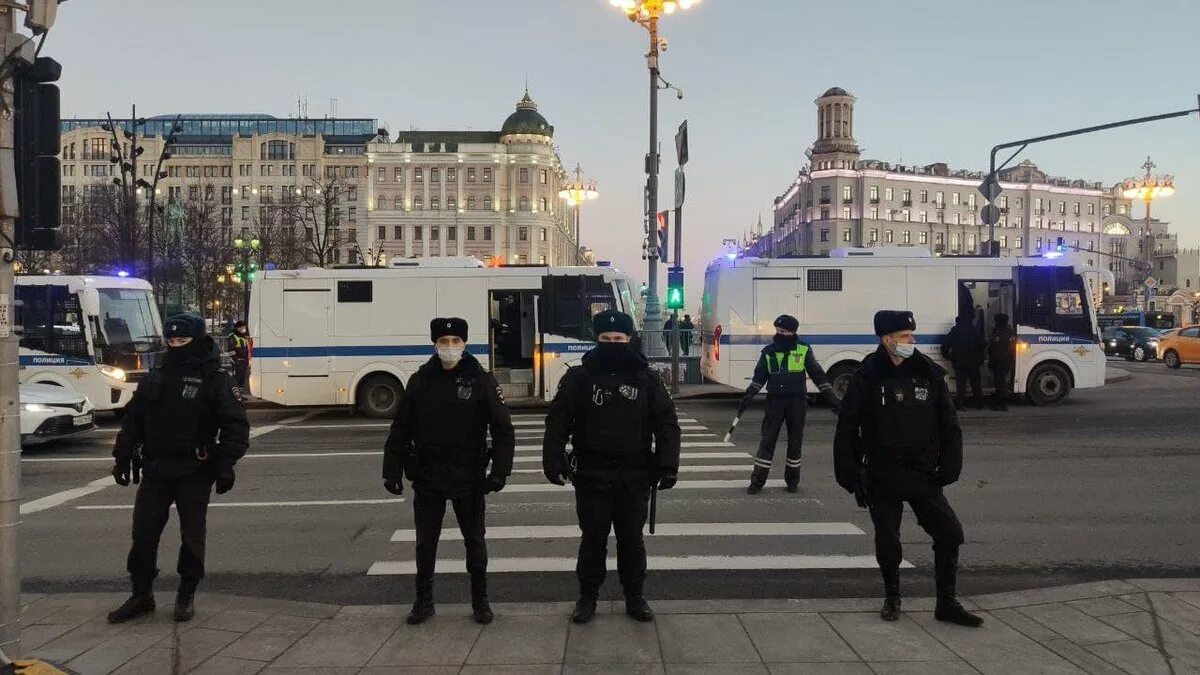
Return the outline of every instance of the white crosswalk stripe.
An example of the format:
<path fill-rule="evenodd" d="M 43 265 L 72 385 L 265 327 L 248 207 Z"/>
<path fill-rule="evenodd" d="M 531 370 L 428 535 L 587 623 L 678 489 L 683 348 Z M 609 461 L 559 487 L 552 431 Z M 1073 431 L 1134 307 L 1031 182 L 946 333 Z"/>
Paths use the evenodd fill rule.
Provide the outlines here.
<path fill-rule="evenodd" d="M 851 523 L 703 523 L 661 523 L 656 526 L 655 536 L 663 537 L 712 536 L 809 536 L 864 535 L 863 530 Z M 576 525 L 564 526 L 527 526 L 491 527 L 487 529 L 487 538 L 491 540 L 512 539 L 572 539 L 580 536 L 580 530 Z M 394 532 L 391 542 L 416 542 L 415 529 L 402 529 Z M 440 538 L 444 541 L 462 541 L 461 531 L 445 530 Z"/>
<path fill-rule="evenodd" d="M 751 555 L 729 556 L 647 556 L 648 570 L 769 570 L 824 569 L 871 569 L 877 566 L 874 555 L 856 555 L 831 554 L 827 555 Z M 488 571 L 492 573 L 517 572 L 574 572 L 578 560 L 573 557 L 516 557 L 512 558 L 489 558 Z M 379 561 L 370 566 L 367 575 L 412 575 L 416 573 L 416 564 L 412 561 Z M 438 560 L 437 571 L 441 574 L 465 573 L 465 560 Z M 616 558 L 609 558 L 606 565 L 610 571 L 616 569 Z M 902 561 L 901 568 L 913 568 L 911 563 Z"/>

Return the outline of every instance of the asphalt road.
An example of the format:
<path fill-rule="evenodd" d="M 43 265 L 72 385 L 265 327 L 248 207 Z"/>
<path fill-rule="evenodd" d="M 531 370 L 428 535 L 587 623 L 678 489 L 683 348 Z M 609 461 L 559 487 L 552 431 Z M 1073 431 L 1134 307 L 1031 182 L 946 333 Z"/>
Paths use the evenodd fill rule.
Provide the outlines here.
<path fill-rule="evenodd" d="M 1200 448 L 1195 440 L 1200 386 L 1200 367 L 1171 372 L 1159 363 L 1117 364 L 1133 377 L 1102 389 L 1078 392 L 1055 409 L 1014 405 L 1008 413 L 969 411 L 963 415 L 967 455 L 962 480 L 947 491 L 967 531 L 960 588 L 966 593 L 999 591 L 1110 577 L 1200 575 L 1200 514 L 1194 482 L 1200 474 Z M 386 424 L 349 416 L 343 411 L 252 411 L 256 435 L 233 492 L 215 498 L 209 519 L 208 591 L 343 603 L 397 603 L 411 600 L 411 506 L 383 491 L 379 475 Z M 655 598 L 723 598 L 869 596 L 879 592 L 868 517 L 832 480 L 831 442 L 835 417 L 823 408 L 809 410 L 802 493 L 789 496 L 777 481 L 757 497 L 744 494 L 762 408 L 748 410 L 730 447 L 720 442 L 735 407 L 732 401 L 692 401 L 679 404 L 685 430 L 684 467 L 679 487 L 659 497 L 659 534 L 647 537 L 651 566 L 648 594 Z M 24 462 L 23 574 L 29 591 L 123 590 L 133 489 L 105 485 L 114 430 L 102 429 L 88 438 L 25 451 Z M 546 486 L 540 474 L 541 416 L 522 410 L 518 419 L 518 471 L 505 492 L 488 498 L 488 525 L 494 599 L 508 601 L 566 600 L 574 596 L 573 558 L 577 542 L 572 494 Z M 905 522 L 906 584 L 914 595 L 932 593 L 930 543 L 909 514 Z M 463 602 L 467 596 L 461 545 L 449 518 L 440 552 L 438 599 Z M 173 522 L 164 536 L 160 562 L 164 587 L 173 586 L 178 534 Z M 604 591 L 609 598 L 619 595 L 615 571 Z M 771 478 L 782 478 L 783 440 Z"/>

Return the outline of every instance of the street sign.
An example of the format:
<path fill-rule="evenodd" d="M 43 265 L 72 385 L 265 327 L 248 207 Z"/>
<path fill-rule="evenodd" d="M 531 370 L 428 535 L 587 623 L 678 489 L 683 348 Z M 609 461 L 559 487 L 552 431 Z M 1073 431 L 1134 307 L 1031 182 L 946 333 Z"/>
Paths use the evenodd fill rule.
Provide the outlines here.
<path fill-rule="evenodd" d="M 674 195 L 676 208 L 683 206 L 685 197 L 685 175 L 682 167 L 678 167 L 675 172 Z"/>
<path fill-rule="evenodd" d="M 989 174 L 984 180 L 978 188 L 980 193 L 990 202 L 995 202 L 996 198 L 1001 193 L 1001 188 L 994 175 Z"/>
<path fill-rule="evenodd" d="M 1145 278 L 1144 285 L 1148 288 L 1155 288 L 1158 284 L 1157 280 L 1152 276 Z"/>
<path fill-rule="evenodd" d="M 1000 221 L 1000 209 L 993 204 L 989 203 L 981 209 L 981 219 L 984 225 L 993 225 Z"/>
<path fill-rule="evenodd" d="M 1147 297 L 1152 299 L 1152 298 L 1156 297 L 1156 288 L 1152 286 L 1147 288 Z"/>
<path fill-rule="evenodd" d="M 677 164 L 681 167 L 687 164 L 688 160 L 688 141 L 687 120 L 684 120 L 680 125 L 675 137 L 675 141 L 677 152 Z"/>

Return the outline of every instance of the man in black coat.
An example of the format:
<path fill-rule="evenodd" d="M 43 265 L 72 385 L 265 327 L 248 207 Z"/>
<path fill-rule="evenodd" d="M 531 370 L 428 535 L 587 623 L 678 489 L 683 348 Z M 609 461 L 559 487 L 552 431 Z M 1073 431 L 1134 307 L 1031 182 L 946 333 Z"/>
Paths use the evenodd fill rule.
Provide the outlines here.
<path fill-rule="evenodd" d="M 994 331 L 987 346 L 989 367 L 992 373 L 995 390 L 995 399 L 991 406 L 993 410 L 1006 411 L 1012 375 L 1015 363 L 1016 341 L 1010 324 L 1008 315 L 1000 313 L 994 317 Z"/>
<path fill-rule="evenodd" d="M 776 331 L 772 343 L 763 348 L 742 402 L 743 409 L 751 398 L 765 387 L 767 395 L 762 428 L 762 438 L 755 458 L 747 494 L 758 494 L 765 484 L 772 466 L 775 449 L 782 426 L 786 423 L 788 436 L 784 478 L 788 492 L 794 493 L 799 491 L 803 436 L 807 409 L 807 381 L 810 376 L 818 387 L 821 394 L 836 412 L 839 402 L 824 371 L 817 361 L 810 346 L 796 337 L 800 321 L 787 314 L 778 316 L 774 323 Z"/>
<path fill-rule="evenodd" d="M 941 347 L 941 354 L 952 364 L 956 383 L 956 392 L 955 405 L 957 410 L 963 410 L 969 382 L 975 406 L 978 410 L 983 408 L 983 401 L 980 370 L 984 362 L 985 350 L 987 344 L 981 332 L 975 328 L 970 315 L 962 315 L 957 318 L 955 325 L 946 336 Z"/>
<path fill-rule="evenodd" d="M 416 625 L 435 615 L 432 590 L 437 548 L 448 500 L 452 505 L 465 544 L 474 620 L 482 625 L 493 621 L 486 585 L 485 493 L 502 491 L 513 467 L 515 432 L 497 380 L 465 348 L 468 335 L 467 322 L 459 318 L 435 318 L 430 325 L 436 352 L 409 380 L 386 443 L 383 470 L 384 488 L 395 495 L 403 494 L 402 476 L 407 475 L 416 494 L 413 501 L 416 536 L 416 599 L 406 622 Z M 487 437 L 489 430 L 493 443 L 489 452 Z"/>
<path fill-rule="evenodd" d="M 675 486 L 679 465 L 680 433 L 675 406 L 660 378 L 649 368 L 646 358 L 631 347 L 634 323 L 629 315 L 611 310 L 595 315 L 592 324 L 600 343 L 582 357 L 582 366 L 570 369 L 562 378 L 547 417 L 543 448 L 543 470 L 548 481 L 561 486 L 568 480 L 574 484 L 581 537 L 577 566 L 580 594 L 571 617 L 575 623 L 586 623 L 594 616 L 599 591 L 606 574 L 607 542 L 611 530 L 615 531 L 619 576 L 624 590 L 626 614 L 639 621 L 651 621 L 655 615 L 642 595 L 647 563 L 642 531 L 647 519 L 652 485 L 663 491 Z M 569 440 L 574 448 L 569 455 L 565 449 Z"/>
<path fill-rule="evenodd" d="M 945 370 L 915 348 L 915 323 L 912 312 L 883 310 L 874 315 L 875 333 L 882 339 L 879 348 L 865 359 L 852 379 L 843 400 L 834 443 L 836 481 L 854 495 L 860 506 L 869 508 L 875 531 L 876 556 L 884 580 L 885 600 L 880 616 L 886 621 L 898 620 L 900 604 L 899 569 L 902 559 L 900 528 L 904 501 L 910 505 L 921 527 L 933 538 L 937 595 L 935 619 L 970 627 L 980 627 L 982 619 L 967 612 L 955 598 L 959 547 L 964 541 L 961 524 L 943 493 L 943 487 L 959 480 L 962 464 L 962 434 L 945 379 Z"/>
<path fill-rule="evenodd" d="M 122 623 L 155 610 L 152 583 L 157 574 L 157 547 L 174 502 L 179 516 L 182 543 L 177 568 L 180 579 L 174 611 L 175 621 L 188 621 L 194 616 L 194 593 L 204 574 L 207 508 L 214 482 L 218 495 L 229 491 L 235 483 L 234 466 L 248 449 L 249 425 L 232 379 L 220 367 L 220 353 L 199 316 L 181 315 L 170 318 L 163 326 L 168 350 L 161 366 L 151 371 L 139 384 L 127 408 L 113 451 L 115 462 L 112 474 L 119 485 L 139 483 L 133 512 L 132 545 L 126 564 L 133 585 L 133 596 L 107 616 L 110 623 Z"/>

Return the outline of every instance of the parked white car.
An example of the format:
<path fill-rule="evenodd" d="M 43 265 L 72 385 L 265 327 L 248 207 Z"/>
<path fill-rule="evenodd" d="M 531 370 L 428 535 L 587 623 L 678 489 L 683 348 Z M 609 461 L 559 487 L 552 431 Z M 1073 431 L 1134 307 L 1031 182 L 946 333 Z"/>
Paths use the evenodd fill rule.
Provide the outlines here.
<path fill-rule="evenodd" d="M 86 397 L 68 388 L 53 385 L 31 384 L 20 384 L 19 393 L 20 400 L 21 442 L 23 446 L 34 445 L 89 431 L 94 429 L 94 407 Z"/>

